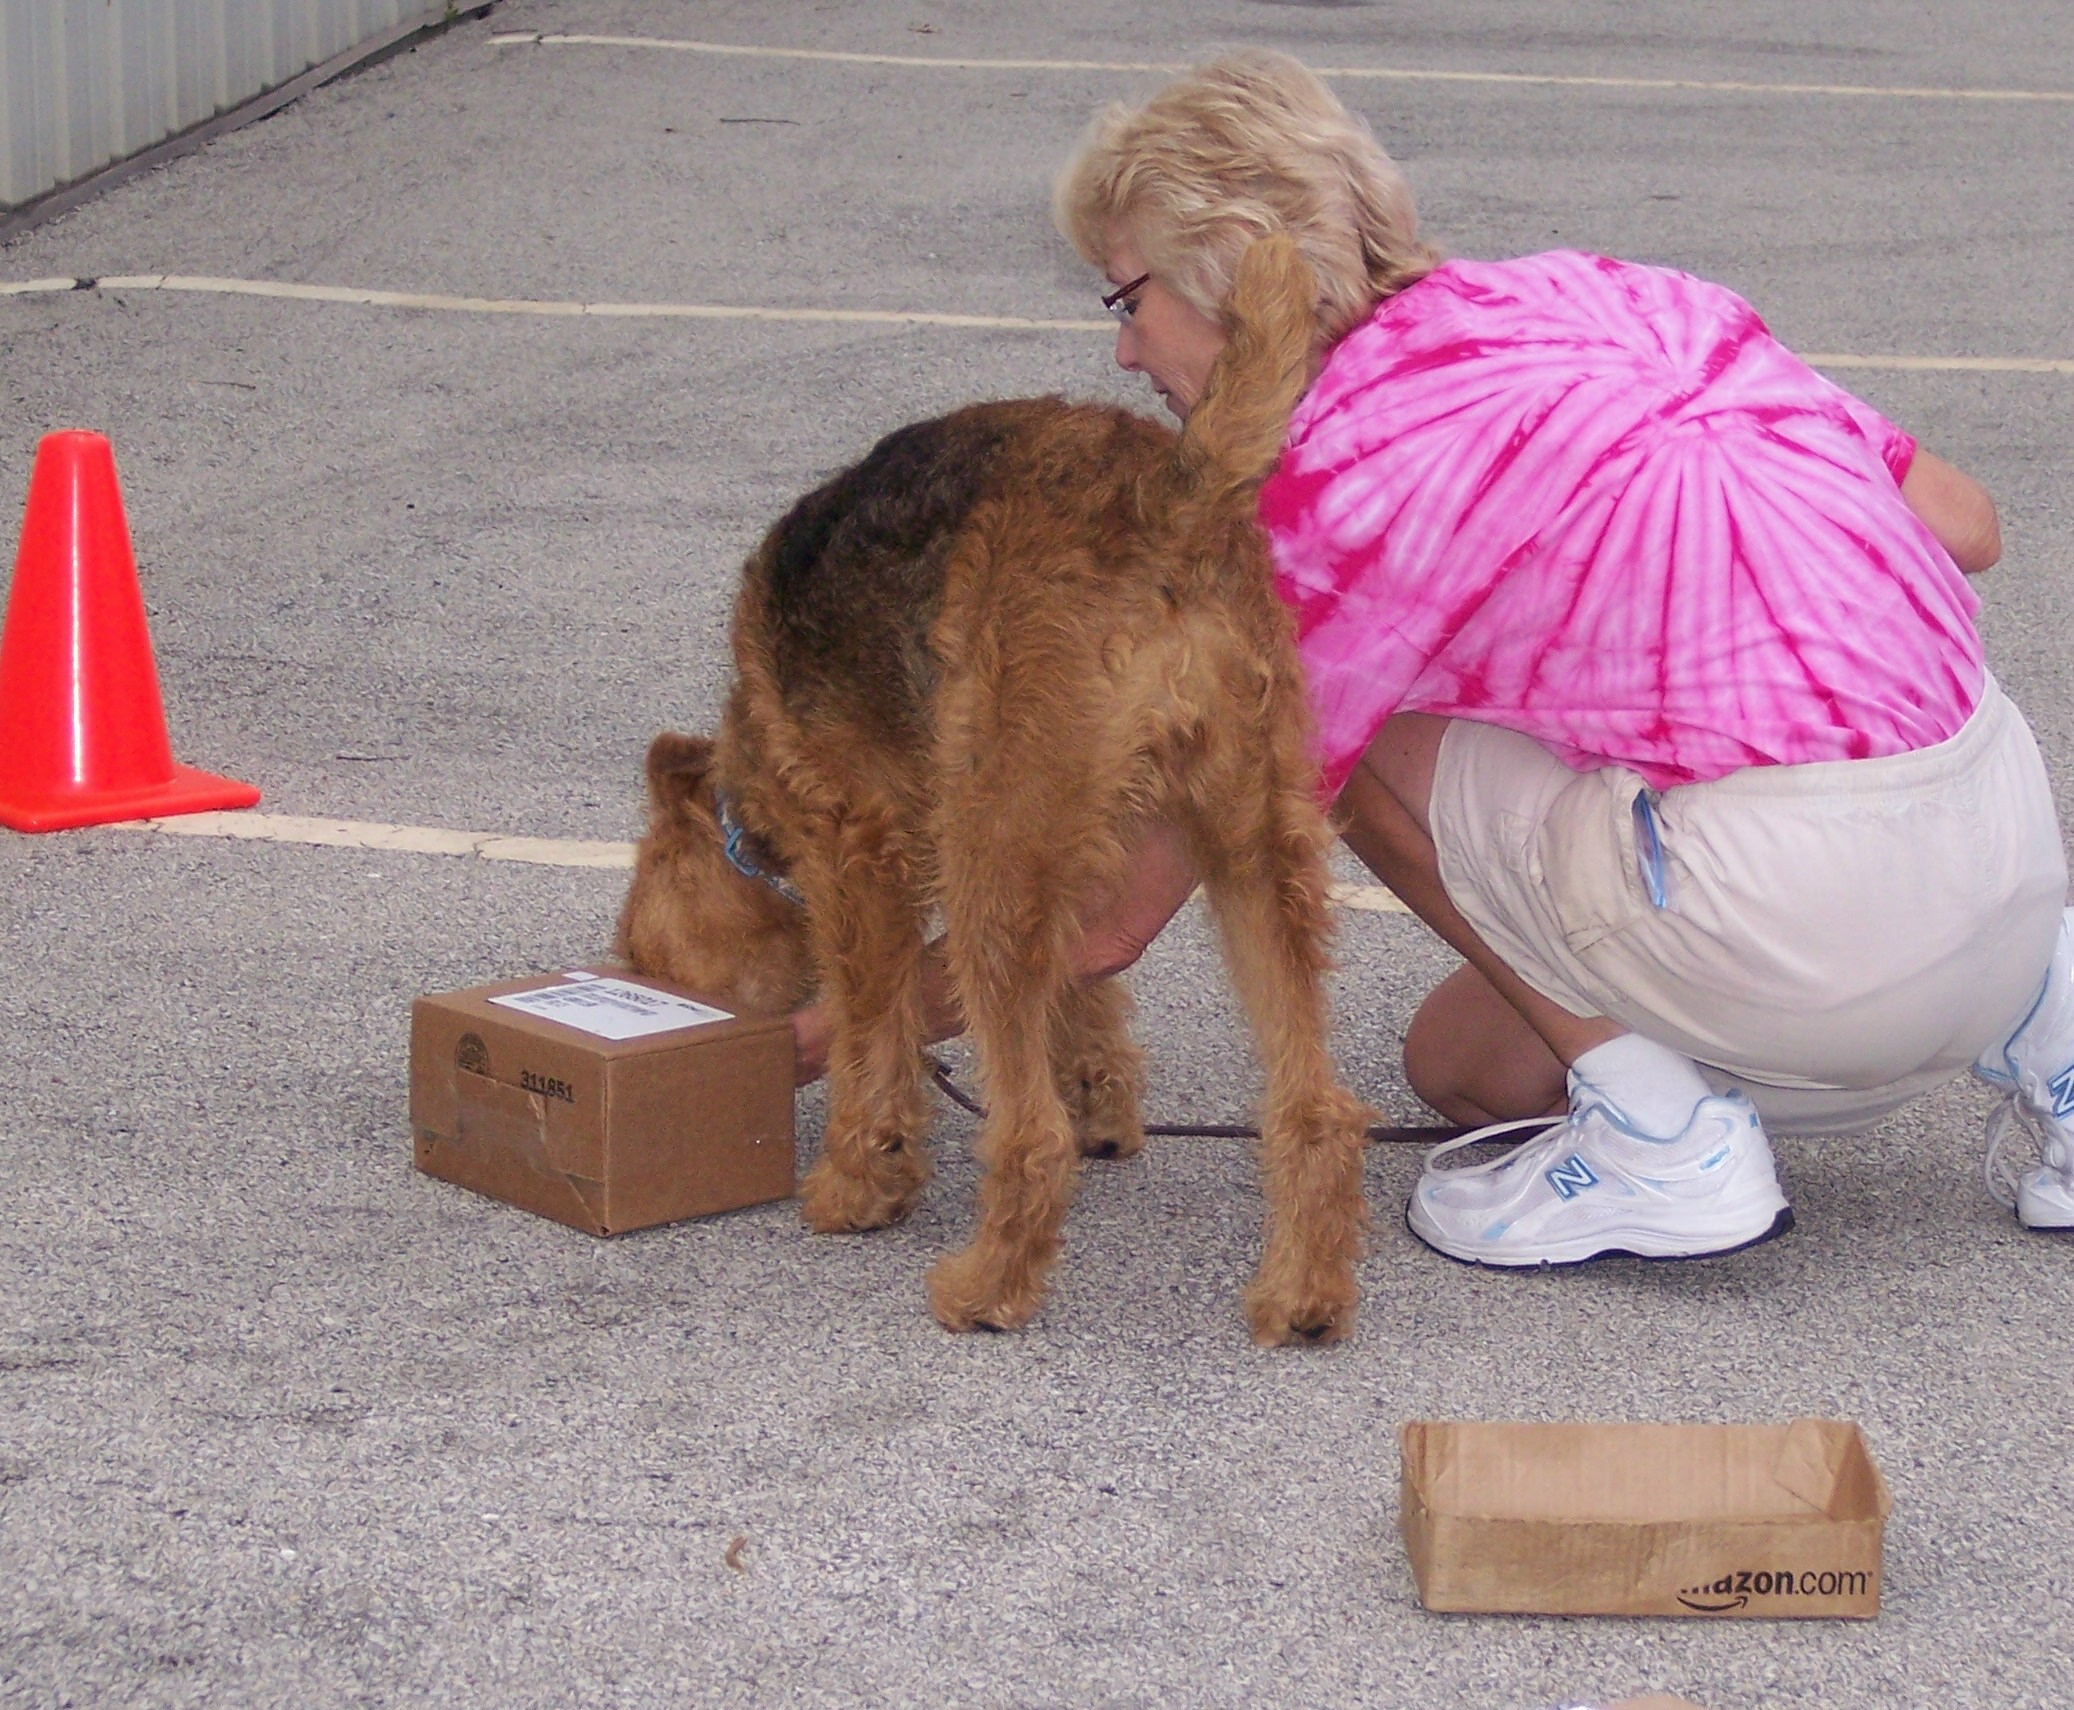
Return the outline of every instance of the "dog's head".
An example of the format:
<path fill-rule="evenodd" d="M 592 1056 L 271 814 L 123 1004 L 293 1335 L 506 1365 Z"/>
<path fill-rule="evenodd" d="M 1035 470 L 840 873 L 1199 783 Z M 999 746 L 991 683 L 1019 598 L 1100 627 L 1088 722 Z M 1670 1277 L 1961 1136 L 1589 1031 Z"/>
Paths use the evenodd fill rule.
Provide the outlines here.
<path fill-rule="evenodd" d="M 615 951 L 635 969 L 688 987 L 747 1014 L 782 1014 L 806 1002 L 814 986 L 805 907 L 771 883 L 743 872 L 729 856 L 713 779 L 713 742 L 665 731 L 653 740 L 646 759 L 646 778 L 651 807 L 650 827 L 637 847 L 634 876 L 619 920 Z M 768 858 L 736 844 L 744 865 L 768 864 Z"/>

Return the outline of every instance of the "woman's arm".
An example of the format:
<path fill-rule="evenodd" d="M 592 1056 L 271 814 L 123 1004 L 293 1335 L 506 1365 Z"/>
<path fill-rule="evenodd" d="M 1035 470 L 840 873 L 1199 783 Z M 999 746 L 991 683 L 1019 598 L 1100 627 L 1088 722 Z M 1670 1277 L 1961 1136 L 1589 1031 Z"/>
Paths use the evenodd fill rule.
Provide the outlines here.
<path fill-rule="evenodd" d="M 1153 825 L 1135 846 L 1123 878 L 1114 892 L 1081 914 L 1083 936 L 1073 977 L 1084 986 L 1132 967 L 1195 890 L 1199 879 L 1180 831 L 1168 824 Z"/>
<path fill-rule="evenodd" d="M 1962 571 L 1970 575 L 1990 568 L 2002 554 L 1996 505 L 1984 487 L 1958 469 L 1918 447 L 1899 491 L 1912 511 L 1929 528 Z"/>
<path fill-rule="evenodd" d="M 960 1034 L 965 1026 L 952 984 L 941 939 L 925 947 L 922 977 L 922 1005 L 927 1042 L 933 1044 Z M 805 1086 L 826 1074 L 828 1055 L 832 1042 L 832 1018 L 827 1003 L 817 1001 L 792 1013 L 795 1048 L 795 1086 Z"/>
<path fill-rule="evenodd" d="M 1085 985 L 1132 967 L 1193 891 L 1198 880 L 1179 831 L 1159 824 L 1136 846 L 1124 877 L 1116 891 L 1082 913 L 1083 934 L 1073 978 Z M 962 1033 L 964 1026 L 941 939 L 926 948 L 922 980 L 922 1001 L 926 1037 L 932 1044 Z M 795 1085 L 806 1085 L 825 1073 L 832 1026 L 825 1004 L 816 1003 L 794 1013 Z"/>

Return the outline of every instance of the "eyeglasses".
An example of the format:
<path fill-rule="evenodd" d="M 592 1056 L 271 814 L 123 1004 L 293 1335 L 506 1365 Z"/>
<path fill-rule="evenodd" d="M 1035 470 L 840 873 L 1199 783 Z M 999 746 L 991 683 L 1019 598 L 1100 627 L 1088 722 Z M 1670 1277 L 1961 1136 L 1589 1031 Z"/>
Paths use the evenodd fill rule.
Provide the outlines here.
<path fill-rule="evenodd" d="M 1138 308 L 1135 296 L 1151 281 L 1152 275 L 1148 272 L 1106 294 L 1101 298 L 1102 306 L 1121 323 L 1127 324 Z"/>

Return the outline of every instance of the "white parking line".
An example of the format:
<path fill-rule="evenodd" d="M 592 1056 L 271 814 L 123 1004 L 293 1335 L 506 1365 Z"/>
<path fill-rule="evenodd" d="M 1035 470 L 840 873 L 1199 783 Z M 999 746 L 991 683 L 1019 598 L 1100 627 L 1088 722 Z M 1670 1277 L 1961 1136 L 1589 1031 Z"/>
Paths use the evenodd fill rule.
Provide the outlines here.
<path fill-rule="evenodd" d="M 0 296 L 122 290 L 235 295 L 356 306 L 499 315 L 527 315 L 553 318 L 670 319 L 888 325 L 1027 332 L 1115 333 L 1114 321 L 957 314 L 926 311 L 808 308 L 677 303 L 627 303 L 483 298 L 265 280 L 154 274 L 84 278 L 56 277 L 0 283 Z M 2024 373 L 2074 376 L 2074 359 L 1813 353 L 1802 358 L 1814 367 L 1930 372 Z"/>
<path fill-rule="evenodd" d="M 561 318 L 755 320 L 781 322 L 939 326 L 952 328 L 1024 331 L 1114 332 L 1115 323 L 1107 319 L 1049 319 L 921 311 L 724 305 L 687 303 L 629 303 L 485 298 L 279 281 L 179 275 L 111 275 L 94 278 L 51 278 L 0 284 L 0 296 L 81 291 L 161 291 L 245 296 L 337 304 L 483 314 L 526 315 Z"/>
<path fill-rule="evenodd" d="M 536 838 L 442 828 L 237 811 L 205 813 L 121 822 L 110 829 L 149 831 L 172 835 L 478 858 L 565 867 L 631 869 L 635 845 L 623 842 Z M 1332 883 L 1329 893 L 1333 905 L 1356 911 L 1406 913 L 1405 905 L 1384 886 Z"/>
<path fill-rule="evenodd" d="M 1647 90 L 1678 90 L 1709 93 L 2033 102 L 2074 102 L 2074 91 L 1945 87 L 1778 83 L 1719 80 L 1518 73 L 1417 68 L 1315 66 L 1319 75 L 1329 78 Z M 491 36 L 491 46 L 596 46 L 940 70 L 1058 71 L 1121 74 L 1176 72 L 1187 68 L 1184 62 L 1083 60 L 1028 58 L 969 58 L 884 54 L 596 34 L 516 32 Z"/>
<path fill-rule="evenodd" d="M 1409 909 L 1392 891 L 1380 885 L 1358 885 L 1335 882 L 1329 887 L 1328 898 L 1335 906 L 1358 911 L 1409 914 Z"/>
<path fill-rule="evenodd" d="M 69 278 L 57 277 L 0 284 L 0 295 L 61 294 L 77 291 L 158 291 L 244 296 L 346 305 L 505 315 L 526 315 L 561 318 L 754 320 L 784 322 L 941 326 L 950 328 L 1029 331 L 1114 332 L 1115 323 L 1108 319 L 1045 319 L 923 311 L 721 305 L 688 303 L 631 303 L 487 298 L 257 279 L 151 274 Z"/>
<path fill-rule="evenodd" d="M 118 823 L 116 829 L 145 830 L 179 836 L 208 837 L 456 856 L 568 867 L 632 868 L 634 846 L 630 843 L 536 838 L 441 828 L 243 812 L 212 812 Z"/>
<path fill-rule="evenodd" d="M 1804 355 L 1801 359 L 1813 367 L 1879 369 L 1896 371 L 2010 373 L 2038 373 L 2074 375 L 2074 360 L 2063 359 L 1976 357 L 1932 357 L 1897 355 L 1821 353 Z"/>

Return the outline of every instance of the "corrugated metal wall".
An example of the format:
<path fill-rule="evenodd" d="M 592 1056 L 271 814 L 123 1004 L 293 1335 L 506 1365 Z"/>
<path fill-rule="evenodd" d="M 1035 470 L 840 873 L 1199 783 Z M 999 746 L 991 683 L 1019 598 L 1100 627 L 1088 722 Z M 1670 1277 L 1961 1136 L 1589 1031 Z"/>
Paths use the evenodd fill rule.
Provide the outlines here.
<path fill-rule="evenodd" d="M 0 0 L 0 211 L 62 186 L 258 95 L 394 26 L 439 18 L 447 11 L 445 0 Z"/>

